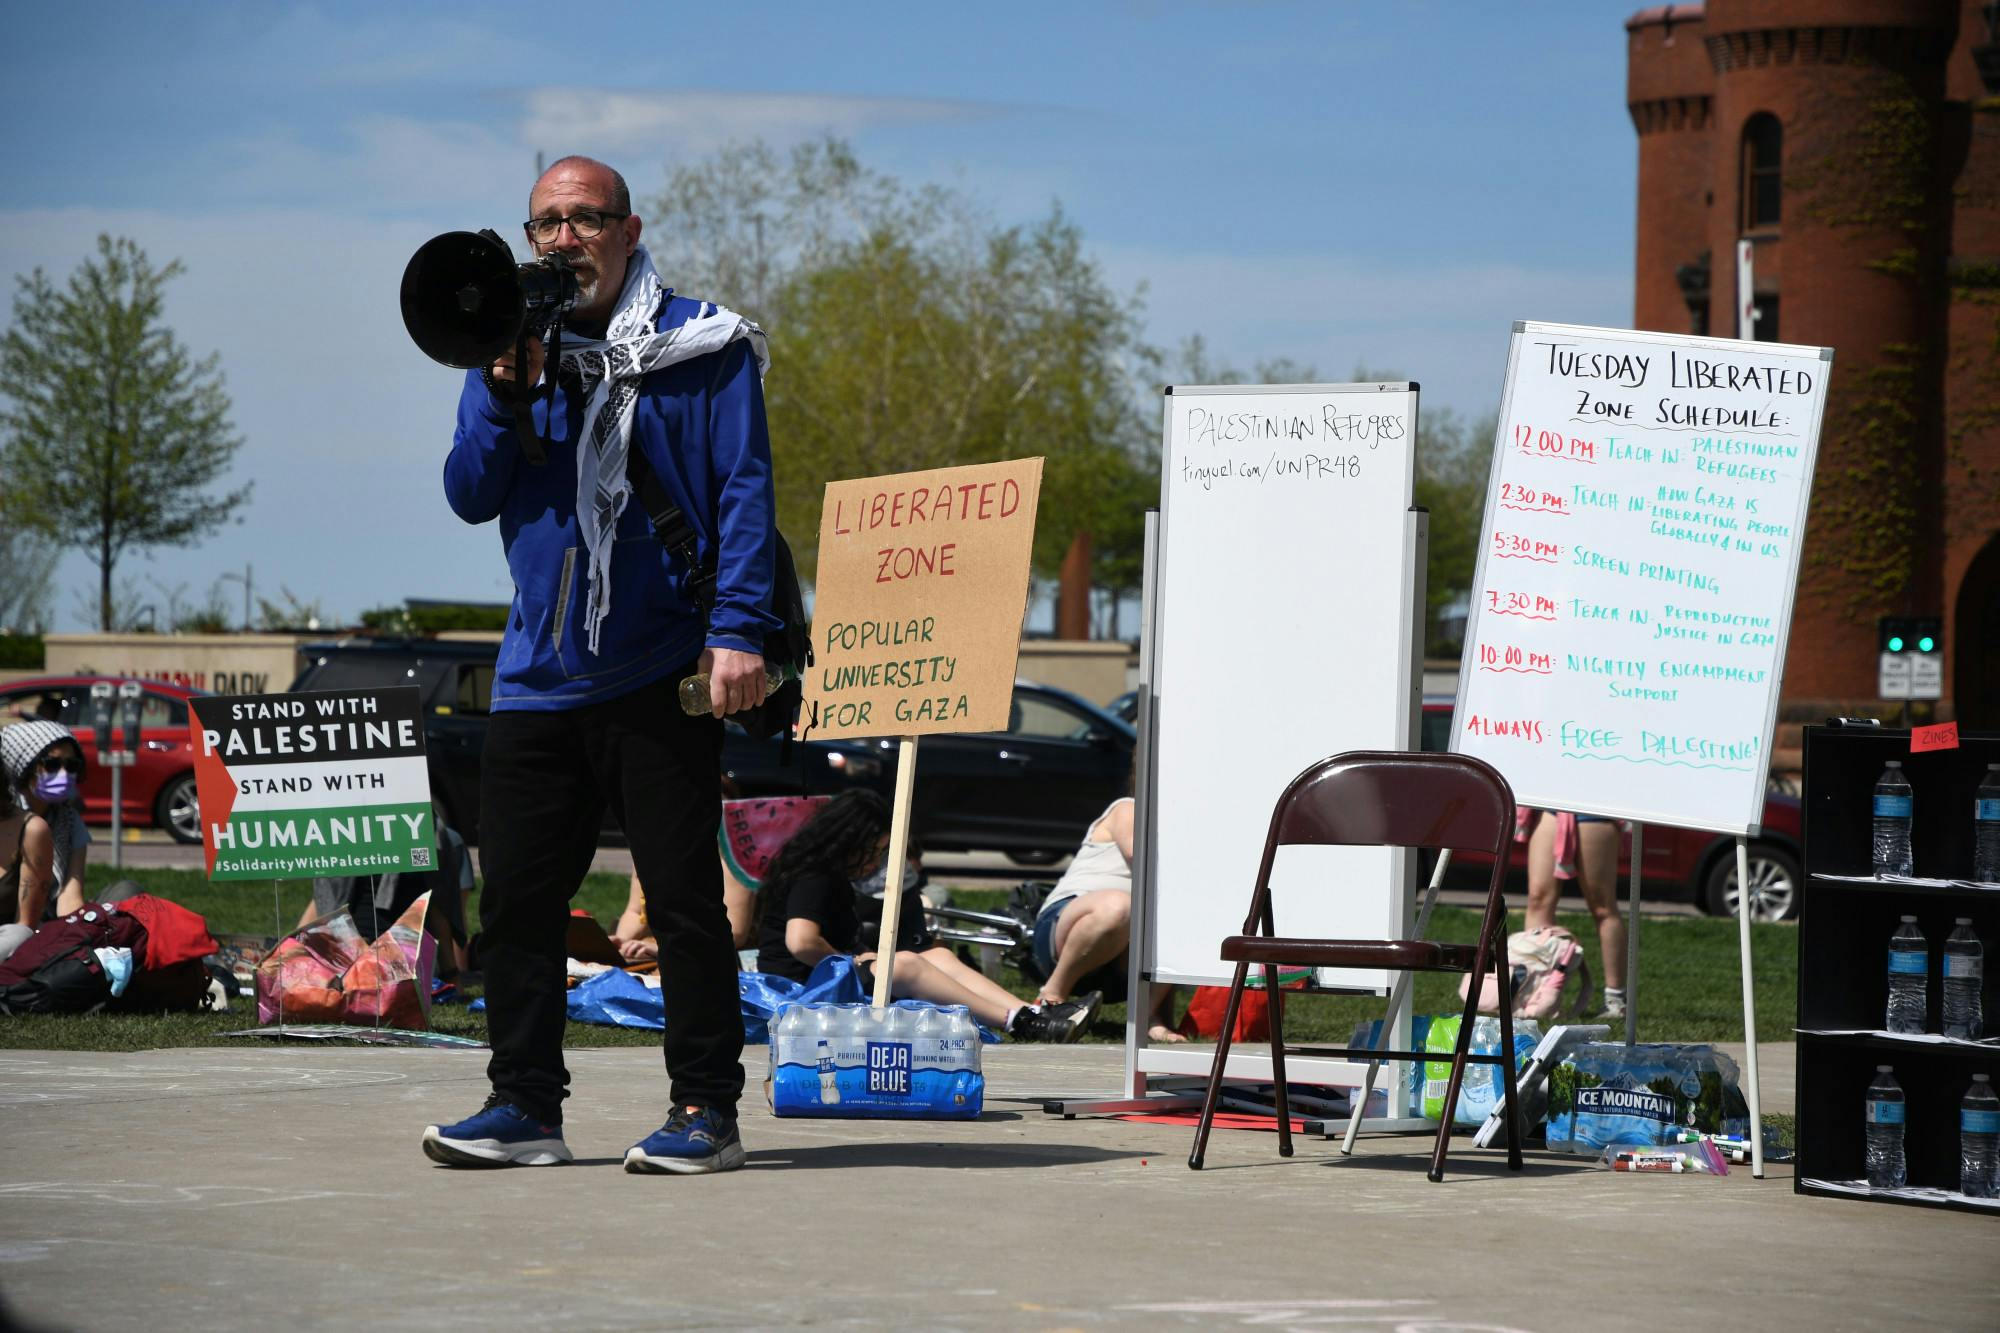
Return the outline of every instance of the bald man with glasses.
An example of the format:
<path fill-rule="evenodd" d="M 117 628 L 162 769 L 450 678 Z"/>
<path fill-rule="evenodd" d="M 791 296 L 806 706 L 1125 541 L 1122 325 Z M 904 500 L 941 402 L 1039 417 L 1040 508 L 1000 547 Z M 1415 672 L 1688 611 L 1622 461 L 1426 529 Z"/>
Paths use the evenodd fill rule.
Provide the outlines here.
<path fill-rule="evenodd" d="M 560 338 L 560 366 L 546 367 L 543 340 L 530 340 L 525 368 L 510 354 L 466 378 L 444 479 L 448 503 L 468 523 L 497 522 L 516 592 L 498 661 L 481 776 L 480 964 L 486 976 L 492 1096 L 467 1120 L 425 1128 L 421 1146 L 431 1159 L 450 1166 L 550 1165 L 572 1160 L 561 1122 L 568 1081 L 561 1050 L 566 1019 L 565 934 L 569 898 L 589 868 L 606 808 L 626 833 L 660 951 L 670 1105 L 666 1123 L 625 1152 L 626 1170 L 685 1174 L 734 1169 L 744 1160 L 734 1112 L 743 1084 L 735 956 L 715 853 L 723 715 L 760 704 L 767 689 L 761 645 L 779 622 L 770 610 L 775 554 L 773 480 L 760 380 L 767 361 L 763 332 L 722 306 L 673 294 L 653 267 L 624 179 L 603 163 L 572 156 L 554 163 L 533 186 L 524 233 L 535 254 L 562 253 L 578 280 L 579 296 Z M 637 492 L 648 469 L 685 517 L 694 546 L 658 539 Z M 710 673 L 713 712 L 692 718 L 680 710 L 676 686 L 694 671 Z M 538 466 L 517 436 L 516 395 L 525 395 L 548 455 Z"/>

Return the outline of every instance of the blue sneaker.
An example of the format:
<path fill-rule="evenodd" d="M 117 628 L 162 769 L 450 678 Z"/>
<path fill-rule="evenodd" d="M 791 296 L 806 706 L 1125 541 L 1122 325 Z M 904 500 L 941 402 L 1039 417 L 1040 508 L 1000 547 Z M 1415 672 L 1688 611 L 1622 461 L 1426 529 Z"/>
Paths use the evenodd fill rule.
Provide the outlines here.
<path fill-rule="evenodd" d="M 625 1171 L 635 1173 L 697 1174 L 733 1170 L 743 1166 L 745 1159 L 735 1117 L 706 1107 L 676 1107 L 663 1127 L 628 1150 L 624 1160 Z"/>
<path fill-rule="evenodd" d="M 560 1124 L 544 1124 L 493 1094 L 477 1114 L 454 1124 L 426 1126 L 422 1139 L 422 1150 L 430 1159 L 448 1166 L 488 1167 L 556 1165 L 574 1160 L 564 1141 Z"/>

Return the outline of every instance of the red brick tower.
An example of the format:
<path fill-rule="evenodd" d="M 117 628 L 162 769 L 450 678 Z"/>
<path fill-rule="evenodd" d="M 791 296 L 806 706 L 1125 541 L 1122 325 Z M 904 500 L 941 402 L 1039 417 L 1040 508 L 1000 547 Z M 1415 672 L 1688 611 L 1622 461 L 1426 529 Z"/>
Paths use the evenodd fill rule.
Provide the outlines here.
<path fill-rule="evenodd" d="M 1644 10 L 1628 22 L 1630 107 L 1640 142 L 1635 325 L 1678 332 L 1701 327 L 1705 275 L 1707 332 L 1735 336 L 1739 298 L 1756 307 L 1755 337 L 1836 349 L 1786 671 L 1785 715 L 1801 720 L 1870 703 L 1876 694 L 1876 616 L 1891 613 L 1946 613 L 1946 696 L 1940 714 L 1999 726 L 2000 670 L 2000 448 L 2000 226 L 2000 102 L 1994 99 L 1990 3 L 1979 0 L 1715 0 Z M 1753 242 L 1754 291 L 1738 294 L 1734 257 L 1739 238 Z"/>
<path fill-rule="evenodd" d="M 1699 4 L 1668 4 L 1643 11 L 1628 21 L 1628 106 L 1639 140 L 1634 328 L 1654 331 L 1707 333 L 1712 278 L 1706 226 L 1709 206 L 1714 76 L 1703 39 L 1703 10 Z"/>
<path fill-rule="evenodd" d="M 1958 41 L 1946 69 L 1947 124 L 1944 161 L 1952 203 L 1951 249 L 1946 261 L 1947 343 L 1943 405 L 1943 555 L 1941 572 L 1949 678 L 1955 681 L 1957 716 L 1968 726 L 2000 731 L 2000 4 L 1990 0 L 1963 0 Z"/>

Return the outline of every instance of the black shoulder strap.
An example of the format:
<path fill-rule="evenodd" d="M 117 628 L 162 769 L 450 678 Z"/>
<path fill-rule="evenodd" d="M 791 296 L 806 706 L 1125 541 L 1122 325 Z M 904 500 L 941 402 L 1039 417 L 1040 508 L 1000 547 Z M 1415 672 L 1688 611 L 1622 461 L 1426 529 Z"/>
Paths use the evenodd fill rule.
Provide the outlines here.
<path fill-rule="evenodd" d="M 689 573 L 689 590 L 704 616 L 710 607 L 716 573 L 699 560 L 695 531 L 682 510 L 650 467 L 639 441 L 635 439 L 628 450 L 627 475 L 635 493 L 648 516 L 658 542 L 680 558 Z"/>

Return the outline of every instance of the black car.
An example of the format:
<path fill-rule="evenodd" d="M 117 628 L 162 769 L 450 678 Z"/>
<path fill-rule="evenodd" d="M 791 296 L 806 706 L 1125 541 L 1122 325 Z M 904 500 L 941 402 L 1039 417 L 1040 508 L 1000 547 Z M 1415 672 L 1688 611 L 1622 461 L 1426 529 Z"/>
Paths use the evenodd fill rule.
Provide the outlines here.
<path fill-rule="evenodd" d="M 912 835 L 928 851 L 1000 851 L 1025 864 L 1047 864 L 1073 854 L 1092 822 L 1116 799 L 1130 793 L 1136 733 L 1128 724 L 1068 691 L 1020 680 L 1015 684 L 1008 730 L 984 733 L 943 733 L 919 737 L 912 809 Z M 882 768 L 871 784 L 888 796 L 893 790 L 898 741 L 887 739 L 828 742 L 853 756 L 849 763 L 876 762 Z"/>
<path fill-rule="evenodd" d="M 477 843 L 479 826 L 479 771 L 488 722 L 498 648 L 497 643 L 359 638 L 305 645 L 306 666 L 290 687 L 293 691 L 363 689 L 409 684 L 419 688 L 432 795 L 440 815 L 470 843 Z M 871 754 L 826 743 L 794 743 L 788 757 L 780 738 L 756 739 L 731 724 L 724 729 L 723 772 L 742 797 L 838 792 L 856 784 L 880 788 L 887 766 Z M 607 813 L 607 834 L 619 835 Z"/>

